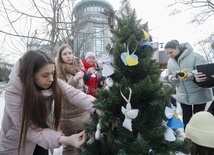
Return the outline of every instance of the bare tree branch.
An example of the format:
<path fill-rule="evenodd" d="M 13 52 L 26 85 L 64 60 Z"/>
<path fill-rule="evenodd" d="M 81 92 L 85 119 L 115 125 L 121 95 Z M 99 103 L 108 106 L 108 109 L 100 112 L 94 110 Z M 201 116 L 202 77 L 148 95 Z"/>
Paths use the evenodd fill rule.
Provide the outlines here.
<path fill-rule="evenodd" d="M 176 0 L 175 2 L 169 5 L 169 8 L 175 8 L 171 13 L 170 15 L 173 16 L 180 13 L 186 12 L 190 12 L 192 17 L 190 21 L 193 24 L 197 24 L 197 26 L 201 26 L 206 24 L 207 22 L 208 21 L 214 17 L 214 5 L 213 0 Z M 211 47 L 211 42 L 212 44 L 214 39 L 213 34 L 206 34 L 209 36 L 203 36 L 208 38 L 199 40 L 196 46 L 199 50 L 201 54 L 202 53 L 207 60 L 209 62 L 213 62 L 214 56 L 214 51 Z M 212 33 L 214 32 L 210 32 L 208 33 Z"/>
<path fill-rule="evenodd" d="M 176 0 L 176 1 L 168 6 L 170 9 L 170 7 L 174 7 L 176 8 L 176 6 L 183 5 L 182 9 L 175 9 L 172 11 L 170 15 L 175 15 L 182 12 L 192 11 L 190 10 L 194 11 L 195 16 L 194 14 L 192 21 L 191 19 L 192 24 L 193 23 L 202 24 L 206 22 L 209 18 L 214 16 L 214 3 L 210 0 Z"/>
<path fill-rule="evenodd" d="M 3 32 L 5 31 L 0 30 L 0 33 L 2 33 L 12 36 L 21 38 L 25 38 L 38 39 L 38 40 L 50 42 L 50 40 L 36 37 L 37 36 L 33 36 L 25 35 L 27 36 L 18 34 L 14 34 L 7 32 Z"/>
<path fill-rule="evenodd" d="M 75 0 L 66 1 L 64 0 L 48 0 L 50 1 L 42 0 L 37 1 L 33 0 L 29 1 L 32 5 L 28 5 L 28 11 L 23 11 L 23 7 L 20 11 L 13 0 L 9 0 L 7 1 L 1 0 L 1 10 L 0 12 L 5 19 L 6 20 L 4 28 L 0 28 L 0 33 L 5 35 L 4 45 L 9 46 L 11 50 L 15 50 L 10 46 L 21 46 L 14 43 L 22 41 L 23 47 L 25 48 L 33 46 L 39 46 L 39 45 L 43 46 L 45 43 L 49 45 L 50 54 L 53 58 L 54 55 L 55 47 L 60 40 L 61 39 L 66 36 L 71 36 L 72 30 L 73 21 L 69 19 L 73 19 L 72 14 L 67 13 L 73 10 L 65 11 L 72 8 L 70 8 L 70 4 L 74 5 Z M 10 39 L 5 36 L 11 36 L 10 41 L 7 39 Z M 24 22 L 23 19 L 27 19 Z M 15 48 L 16 50 L 21 48 Z M 17 24 L 19 27 L 18 29 Z"/>

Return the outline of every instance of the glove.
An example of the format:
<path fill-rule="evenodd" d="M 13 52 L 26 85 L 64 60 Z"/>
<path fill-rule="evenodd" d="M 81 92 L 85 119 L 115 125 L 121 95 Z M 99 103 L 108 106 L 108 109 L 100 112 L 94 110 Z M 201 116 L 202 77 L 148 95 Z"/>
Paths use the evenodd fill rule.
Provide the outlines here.
<path fill-rule="evenodd" d="M 180 77 L 178 78 L 185 79 L 187 77 L 188 73 L 185 71 L 181 71 L 183 70 L 180 71 L 176 74 Z"/>

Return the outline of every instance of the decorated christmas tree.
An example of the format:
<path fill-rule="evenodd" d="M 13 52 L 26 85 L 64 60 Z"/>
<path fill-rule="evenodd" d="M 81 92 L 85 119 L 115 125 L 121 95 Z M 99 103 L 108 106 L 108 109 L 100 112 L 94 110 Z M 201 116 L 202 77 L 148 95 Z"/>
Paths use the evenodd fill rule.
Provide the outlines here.
<path fill-rule="evenodd" d="M 177 130 L 173 129 L 173 125 L 170 127 L 166 125 L 169 120 L 166 116 L 165 112 L 167 106 L 172 112 L 177 119 L 176 112 L 171 108 L 170 99 L 171 90 L 165 91 L 162 88 L 162 83 L 160 80 L 160 74 L 161 72 L 157 63 L 152 57 L 154 50 L 150 42 L 151 37 L 148 32 L 148 24 L 141 24 L 141 21 L 136 19 L 136 13 L 126 1 L 122 1 L 124 9 L 120 17 L 115 15 L 116 23 L 118 24 L 111 29 L 112 35 L 112 46 L 108 45 L 107 48 L 109 52 L 98 57 L 98 61 L 102 66 L 102 73 L 106 78 L 106 85 L 104 88 L 97 90 L 98 98 L 95 102 L 95 107 L 102 111 L 102 115 L 92 115 L 92 122 L 86 125 L 86 131 L 88 134 L 88 142 L 84 145 L 80 154 L 85 155 L 146 155 L 150 154 L 165 155 L 169 154 L 174 155 L 178 152 L 186 152 L 188 149 L 188 142 L 184 139 L 178 139 L 178 134 Z"/>

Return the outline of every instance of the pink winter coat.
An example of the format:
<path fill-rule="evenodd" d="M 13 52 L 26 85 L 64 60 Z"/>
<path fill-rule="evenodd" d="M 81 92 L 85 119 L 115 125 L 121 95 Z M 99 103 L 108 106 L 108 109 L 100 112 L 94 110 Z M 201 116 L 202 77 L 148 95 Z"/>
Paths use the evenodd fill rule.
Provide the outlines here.
<path fill-rule="evenodd" d="M 18 155 L 18 146 L 20 131 L 22 111 L 21 104 L 22 85 L 18 76 L 19 68 L 19 61 L 14 67 L 9 77 L 10 80 L 7 86 L 5 93 L 5 104 L 4 113 L 2 121 L 2 127 L 0 133 L 0 155 Z M 41 129 L 39 132 L 30 128 L 29 128 L 26 141 L 25 150 L 21 150 L 20 155 L 32 155 L 34 151 L 36 144 L 37 144 L 46 149 L 51 149 L 58 148 L 62 145 L 57 142 L 59 138 L 62 134 L 62 132 L 53 130 L 49 128 Z M 87 95 L 81 91 L 72 87 L 66 83 L 61 80 L 58 80 L 62 92 L 62 96 L 75 105 L 89 111 L 93 113 L 95 109 L 92 108 L 95 98 L 89 95 Z M 51 114 L 51 107 L 52 103 L 47 101 L 47 107 L 50 107 L 49 111 Z"/>

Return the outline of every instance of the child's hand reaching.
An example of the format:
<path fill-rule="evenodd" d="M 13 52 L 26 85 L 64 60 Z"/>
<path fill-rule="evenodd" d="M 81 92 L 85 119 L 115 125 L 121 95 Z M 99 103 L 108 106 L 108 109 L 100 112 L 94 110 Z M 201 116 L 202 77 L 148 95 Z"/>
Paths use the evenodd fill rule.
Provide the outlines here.
<path fill-rule="evenodd" d="M 83 78 L 84 74 L 84 72 L 82 71 L 78 71 L 80 72 L 77 72 L 73 79 L 77 81 L 78 81 Z"/>
<path fill-rule="evenodd" d="M 88 68 L 87 74 L 90 75 L 94 73 L 95 72 L 95 68 L 93 67 L 89 67 L 91 68 Z"/>
<path fill-rule="evenodd" d="M 86 135 L 85 131 L 83 131 L 77 134 L 74 134 L 69 137 L 69 145 L 73 146 L 74 147 L 79 148 L 86 142 L 87 134 Z"/>
<path fill-rule="evenodd" d="M 61 136 L 59 139 L 59 143 L 67 145 L 70 145 L 76 148 L 79 148 L 86 142 L 87 136 L 85 132 L 86 131 L 83 131 L 77 134 L 74 134 L 70 136 Z"/>

